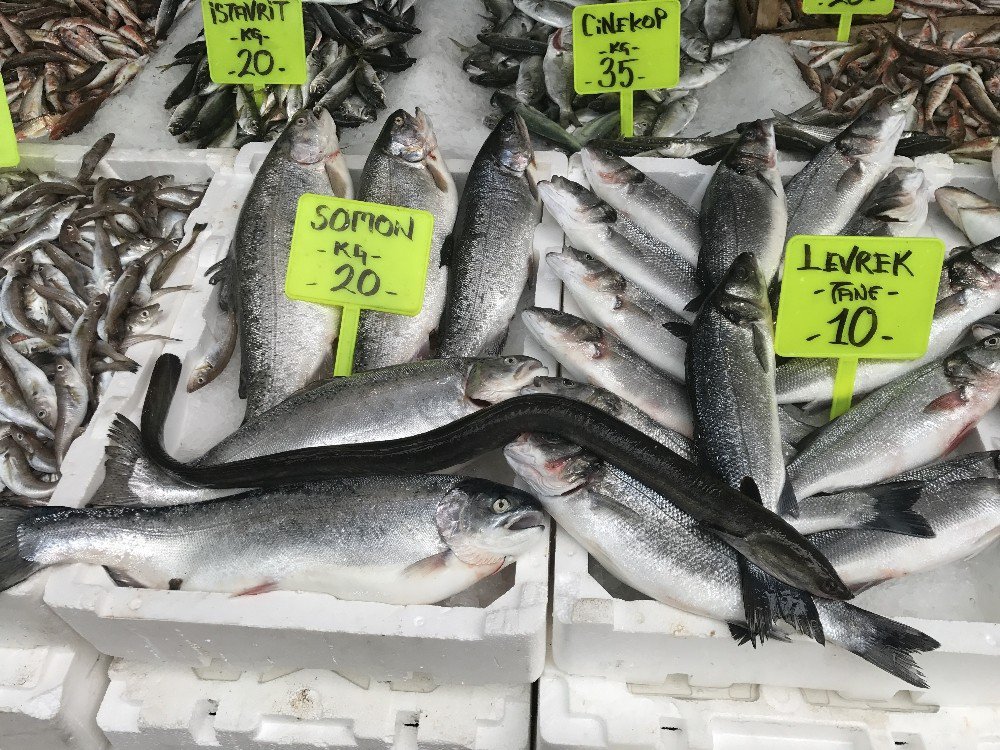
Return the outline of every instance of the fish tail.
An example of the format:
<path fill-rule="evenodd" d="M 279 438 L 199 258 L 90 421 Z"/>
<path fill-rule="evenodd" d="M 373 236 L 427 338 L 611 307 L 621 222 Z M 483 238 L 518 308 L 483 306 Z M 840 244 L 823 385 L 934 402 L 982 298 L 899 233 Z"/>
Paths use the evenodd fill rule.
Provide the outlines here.
<path fill-rule="evenodd" d="M 24 522 L 63 510 L 63 508 L 46 506 L 38 507 L 10 504 L 0 505 L 0 591 L 7 590 L 26 579 L 44 566 L 26 559 L 22 556 L 19 539 L 19 528 Z"/>
<path fill-rule="evenodd" d="M 919 500 L 924 486 L 922 482 L 895 482 L 868 488 L 863 491 L 872 498 L 872 505 L 859 527 L 890 532 L 909 536 L 929 538 L 936 536 L 934 531 L 925 517 L 913 509 L 913 505 Z"/>
<path fill-rule="evenodd" d="M 105 450 L 105 479 L 91 501 L 90 505 L 135 507 L 145 504 L 136 487 L 145 480 L 151 479 L 157 470 L 155 466 L 148 458 L 144 449 L 139 428 L 121 414 L 117 414 L 108 431 L 110 443 Z"/>
<path fill-rule="evenodd" d="M 879 668 L 912 685 L 921 688 L 929 688 L 924 676 L 913 658 L 913 654 L 932 651 L 940 647 L 940 643 L 933 638 L 914 628 L 844 602 L 832 600 L 816 600 L 825 630 L 830 640 Z"/>
<path fill-rule="evenodd" d="M 742 595 L 744 608 L 746 636 L 740 643 L 749 641 L 755 648 L 757 637 L 763 643 L 773 632 L 775 623 L 780 620 L 791 626 L 795 631 L 815 640 L 821 644 L 825 643 L 824 631 L 812 596 L 808 593 L 791 587 L 740 556 L 739 565 Z"/>

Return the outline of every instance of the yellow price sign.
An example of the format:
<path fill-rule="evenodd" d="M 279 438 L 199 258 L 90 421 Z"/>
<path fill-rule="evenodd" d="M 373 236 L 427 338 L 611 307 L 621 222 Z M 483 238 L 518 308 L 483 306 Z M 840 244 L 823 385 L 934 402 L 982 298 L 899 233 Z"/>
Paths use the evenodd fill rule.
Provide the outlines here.
<path fill-rule="evenodd" d="M 422 308 L 434 225 L 434 216 L 426 211 L 305 193 L 298 202 L 284 291 L 289 298 L 343 308 L 335 368 L 335 375 L 350 375 L 352 367 L 359 315 L 362 308 L 409 316 L 417 315 Z"/>
<path fill-rule="evenodd" d="M 14 167 L 20 163 L 20 158 L 17 139 L 8 103 L 6 97 L 2 97 L 2 104 L 0 104 L 0 167 Z"/>
<path fill-rule="evenodd" d="M 839 362 L 834 387 L 832 416 L 836 416 L 850 407 L 858 358 L 910 359 L 922 356 L 927 348 L 945 250 L 944 242 L 935 238 L 800 236 L 792 237 L 787 243 L 776 324 L 775 350 L 780 356 L 837 358 Z"/>
<path fill-rule="evenodd" d="M 867 15 L 888 15 L 894 9 L 894 0 L 802 0 L 803 12 L 807 14 L 838 14 L 842 16 L 839 23 L 837 41 L 849 41 L 852 16 L 856 14 Z"/>
<path fill-rule="evenodd" d="M 612 91 L 621 91 L 622 135 L 631 137 L 633 129 L 632 90 L 670 88 L 678 84 L 680 72 L 680 32 L 681 6 L 679 0 L 640 0 L 635 2 L 577 5 L 572 13 L 574 81 L 575 90 L 582 94 L 597 94 Z"/>
<path fill-rule="evenodd" d="M 237 2 L 218 0 L 201 0 L 211 79 L 218 84 L 242 84 L 259 87 L 268 84 L 300 85 L 305 83 L 307 74 L 302 0 L 254 0 L 250 2 Z"/>

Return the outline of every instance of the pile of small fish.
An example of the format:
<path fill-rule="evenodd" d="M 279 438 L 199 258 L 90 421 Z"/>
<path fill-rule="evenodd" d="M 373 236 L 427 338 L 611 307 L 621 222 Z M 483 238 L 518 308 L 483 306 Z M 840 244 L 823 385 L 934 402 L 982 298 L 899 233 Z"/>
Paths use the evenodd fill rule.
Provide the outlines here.
<path fill-rule="evenodd" d="M 414 25 L 416 11 L 414 0 L 355 0 L 330 4 L 309 1 L 303 5 L 308 76 L 305 85 L 267 85 L 259 95 L 249 86 L 218 84 L 210 79 L 205 39 L 199 39 L 176 52 L 174 65 L 191 66 L 182 81 L 168 95 L 164 107 L 173 111 L 167 129 L 183 143 L 197 143 L 198 147 L 238 147 L 250 142 L 271 140 L 302 107 L 328 110 L 339 127 L 356 127 L 376 120 L 378 110 L 387 107 L 386 94 L 383 84 L 389 73 L 401 72 L 417 61 L 407 53 L 406 43 L 421 30 Z"/>
<path fill-rule="evenodd" d="M 894 31 L 881 28 L 864 29 L 854 42 L 821 42 L 801 40 L 792 43 L 808 52 L 808 61 L 796 60 L 805 82 L 817 94 L 823 107 L 832 113 L 854 118 L 862 108 L 914 88 L 918 91 L 911 129 L 946 136 L 954 147 L 989 158 L 1000 132 L 1000 70 L 996 67 L 1000 56 L 1000 24 L 980 32 L 939 32 L 934 20 L 928 20 L 917 33 L 906 36 L 899 27 Z"/>
<path fill-rule="evenodd" d="M 0 476 L 5 494 L 25 503 L 43 502 L 53 493 L 63 460 L 73 440 L 82 432 L 115 372 L 136 370 L 138 365 L 124 353 L 136 343 L 161 338 L 148 333 L 160 316 L 160 302 L 175 289 L 165 286 L 174 265 L 191 246 L 181 244 L 188 215 L 201 203 L 204 185 L 176 185 L 170 176 L 152 176 L 134 181 L 92 176 L 111 145 L 114 136 L 106 136 L 86 155 L 75 178 L 52 173 L 12 172 L 0 175 L 0 265 L 5 273 L 0 290 L 0 316 L 4 328 L 0 343 L 0 446 Z"/>
<path fill-rule="evenodd" d="M 574 380 L 539 379 L 524 393 L 554 393 L 581 400 L 611 412 L 781 516 L 817 546 L 852 592 L 967 558 L 988 546 L 1000 533 L 1000 452 L 948 456 L 1000 399 L 1000 338 L 993 323 L 980 323 L 985 339 L 966 339 L 976 322 L 1000 309 L 1000 210 L 962 188 L 940 188 L 936 199 L 975 245 L 954 250 L 946 260 L 927 353 L 914 361 L 860 361 L 855 387 L 859 401 L 839 418 L 826 422 L 836 367 L 835 360 L 775 358 L 772 311 L 786 239 L 798 234 L 915 235 L 925 223 L 930 195 L 921 169 L 891 165 L 915 91 L 869 108 L 784 186 L 778 168 L 774 128 L 769 121 L 748 123 L 715 172 L 698 212 L 620 157 L 593 147 L 583 149 L 582 162 L 589 188 L 560 177 L 538 185 L 543 202 L 564 229 L 569 246 L 545 259 L 569 291 L 568 312 L 534 308 L 523 313 L 530 331 Z M 811 595 L 765 572 L 722 544 L 664 497 L 567 440 L 537 435 L 524 437 L 507 447 L 508 460 L 553 517 L 612 575 L 653 599 L 728 622 L 736 638 L 753 641 L 792 629 L 823 643 L 834 642 L 913 685 L 926 685 L 912 655 L 939 645 L 925 634 L 842 601 Z"/>
<path fill-rule="evenodd" d="M 117 93 L 141 71 L 158 39 L 163 39 L 169 24 L 180 10 L 181 0 L 120 0 L 40 3 L 35 0 L 6 0 L 0 8 L 0 70 L 4 75 L 7 97 L 17 137 L 22 140 L 48 135 L 53 140 L 77 132 L 88 123 L 105 100 Z"/>
<path fill-rule="evenodd" d="M 572 11 L 582 0 L 488 0 L 484 3 L 493 23 L 478 35 L 478 43 L 468 47 L 456 41 L 465 54 L 462 64 L 473 83 L 497 89 L 492 101 L 498 112 L 486 117 L 490 127 L 504 114 L 516 110 L 533 134 L 562 149 L 575 152 L 591 140 L 617 137 L 620 131 L 619 94 L 576 95 L 573 84 Z M 634 135 L 668 137 L 679 134 L 694 117 L 699 104 L 696 93 L 727 71 L 735 52 L 750 42 L 746 39 L 730 39 L 736 4 L 730 0 L 693 0 L 686 4 L 681 23 L 682 45 L 680 82 L 672 89 L 640 91 L 635 94 Z"/>
<path fill-rule="evenodd" d="M 901 0 L 895 3 L 888 17 L 894 19 L 928 18 L 933 20 L 953 16 L 995 15 L 998 7 L 994 0 Z M 803 12 L 801 0 L 783 0 L 779 10 L 777 29 L 783 30 L 816 28 L 836 26 L 838 22 L 835 15 L 807 14 Z M 858 15 L 854 23 L 884 22 L 885 16 L 870 16 Z"/>

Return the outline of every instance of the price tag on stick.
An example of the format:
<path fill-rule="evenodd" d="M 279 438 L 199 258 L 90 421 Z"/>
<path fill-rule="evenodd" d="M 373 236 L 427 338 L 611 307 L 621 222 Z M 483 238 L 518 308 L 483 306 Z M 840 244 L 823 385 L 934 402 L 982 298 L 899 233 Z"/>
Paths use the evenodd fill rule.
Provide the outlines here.
<path fill-rule="evenodd" d="M 633 91 L 677 86 L 680 72 L 680 28 L 681 6 L 679 0 L 641 0 L 632 2 L 580 5 L 574 8 L 572 16 L 574 77 L 574 89 L 581 94 L 620 92 L 621 132 L 624 137 L 633 136 Z"/>
<path fill-rule="evenodd" d="M 268 84 L 302 85 L 307 80 L 302 0 L 254 0 L 250 2 L 236 2 L 220 0 L 201 0 L 211 79 L 218 84 L 241 84 L 258 87 Z"/>
<path fill-rule="evenodd" d="M 841 15 L 838 28 L 837 41 L 845 42 L 849 40 L 852 18 L 854 14 L 873 15 L 888 15 L 894 9 L 894 0 L 802 0 L 803 12 L 807 14 L 834 14 Z"/>
<path fill-rule="evenodd" d="M 369 309 L 414 317 L 422 309 L 434 223 L 434 215 L 425 211 L 305 193 L 298 203 L 284 291 L 289 298 L 343 308 L 334 375 L 351 375 L 360 310 Z"/>
<path fill-rule="evenodd" d="M 831 419 L 850 409 L 858 358 L 913 359 L 926 354 L 945 249 L 943 241 L 933 238 L 858 237 L 846 236 L 794 236 L 787 242 L 775 334 L 775 350 L 780 356 L 837 358 L 838 366 L 834 385 Z"/>
<path fill-rule="evenodd" d="M 0 167 L 13 167 L 18 165 L 20 161 L 17 139 L 6 97 L 2 97 L 0 104 Z"/>

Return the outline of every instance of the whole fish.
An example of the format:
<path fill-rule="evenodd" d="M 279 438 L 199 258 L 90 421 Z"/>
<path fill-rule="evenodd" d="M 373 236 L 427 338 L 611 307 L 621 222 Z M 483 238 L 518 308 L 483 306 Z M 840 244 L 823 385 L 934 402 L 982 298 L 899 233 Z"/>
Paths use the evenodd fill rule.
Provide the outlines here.
<path fill-rule="evenodd" d="M 669 137 L 676 136 L 684 130 L 697 113 L 699 102 L 696 96 L 688 95 L 668 103 L 658 114 L 649 134 L 653 137 Z"/>
<path fill-rule="evenodd" d="M 449 273 L 450 289 L 441 321 L 439 351 L 440 357 L 479 356 L 499 353 L 530 273 L 534 232 L 540 216 L 540 203 L 529 171 L 534 159 L 530 136 L 521 117 L 513 112 L 503 118 L 483 145 L 472 166 L 459 204 L 452 244 L 453 249 Z"/>
<path fill-rule="evenodd" d="M 546 207 L 560 225 L 572 245 L 593 255 L 634 282 L 657 300 L 679 315 L 690 319 L 694 314 L 686 309 L 692 300 L 700 296 L 701 291 L 694 278 L 694 269 L 688 261 L 670 247 L 644 241 L 640 232 L 634 234 L 635 243 L 625 237 L 622 231 L 632 231 L 618 213 L 595 195 L 578 184 L 560 176 L 555 176 L 551 180 L 538 183 L 539 193 Z"/>
<path fill-rule="evenodd" d="M 33 509 L 0 506 L 0 535 L 7 554 L 0 572 L 0 587 L 6 589 L 45 567 L 69 563 L 104 565 L 115 579 L 148 588 L 254 595 L 274 590 L 309 591 L 331 594 L 339 598 L 400 604 L 433 603 L 453 595 L 501 569 L 544 537 L 545 517 L 535 500 L 525 493 L 484 480 L 442 475 L 418 475 L 341 480 L 252 492 L 206 503 L 165 508 L 66 508 L 55 506 Z"/>
<path fill-rule="evenodd" d="M 960 187 L 945 186 L 935 190 L 935 199 L 942 210 L 955 226 L 964 233 L 972 244 L 981 244 L 1000 236 L 1000 206 L 985 199 L 970 190 Z"/>
<path fill-rule="evenodd" d="M 923 170 L 910 167 L 897 167 L 888 174 L 874 189 L 845 227 L 841 230 L 841 234 L 852 236 L 886 236 L 909 237 L 917 235 L 927 219 L 929 195 Z"/>
<path fill-rule="evenodd" d="M 908 110 L 917 94 L 913 92 L 884 102 L 874 109 L 863 114 L 826 146 L 798 173 L 790 180 L 785 190 L 788 204 L 788 219 L 787 236 L 838 233 L 856 212 L 866 197 L 885 174 L 905 125 Z"/>
<path fill-rule="evenodd" d="M 424 300 L 421 312 L 413 318 L 366 310 L 361 313 L 354 364 L 355 370 L 368 370 L 406 362 L 425 356 L 429 351 L 429 336 L 438 326 L 445 303 L 449 270 L 442 262 L 442 247 L 452 228 L 457 212 L 458 199 L 455 184 L 442 156 L 429 118 L 417 107 L 414 116 L 400 109 L 388 117 L 366 161 L 359 188 L 359 200 L 425 210 L 434 215 L 434 231 L 428 266 Z"/>
<path fill-rule="evenodd" d="M 783 256 L 787 217 L 784 189 L 778 169 L 773 127 L 769 122 L 759 120 L 743 125 L 740 138 L 717 168 L 710 182 L 703 200 L 700 220 L 702 253 L 698 257 L 697 279 L 706 292 L 716 288 L 739 255 L 747 252 L 754 253 L 767 285 L 775 278 Z"/>
<path fill-rule="evenodd" d="M 546 257 L 547 264 L 562 281 L 583 312 L 583 317 L 615 335 L 647 362 L 681 382 L 685 377 L 684 361 L 687 348 L 686 340 L 690 333 L 690 324 L 591 255 L 568 247 L 560 253 L 549 253 Z"/>
<path fill-rule="evenodd" d="M 923 356 L 910 360 L 860 360 L 854 383 L 854 394 L 863 395 L 943 355 L 952 348 L 975 322 L 1000 307 L 1000 243 L 990 242 L 958 253 L 947 260 L 944 267 L 947 278 L 945 290 L 936 303 L 927 350 Z M 808 402 L 811 406 L 831 400 L 837 362 L 827 359 L 800 358 L 785 360 L 776 370 L 776 384 L 779 404 Z"/>
<path fill-rule="evenodd" d="M 340 151 L 334 122 L 328 113 L 303 110 L 295 116 L 275 143 L 259 169 L 242 208 L 235 232 L 231 270 L 240 337 L 241 365 L 241 394 L 247 398 L 246 416 L 249 420 L 313 381 L 332 374 L 332 344 L 338 329 L 339 311 L 335 308 L 289 299 L 284 292 L 284 280 L 297 204 L 302 194 L 313 193 L 353 198 L 352 184 Z"/>
<path fill-rule="evenodd" d="M 422 433 L 475 412 L 483 406 L 517 395 L 520 388 L 545 371 L 540 363 L 526 356 L 509 356 L 505 358 L 429 360 L 359 373 L 348 378 L 336 378 L 294 394 L 270 410 L 250 419 L 193 463 L 204 466 L 300 448 L 392 439 Z M 146 456 L 135 426 L 121 416 L 114 423 L 111 434 L 113 445 L 107 449 L 105 481 L 92 498 L 91 504 L 138 505 L 173 505 L 215 498 L 219 492 L 201 489 L 173 479 Z"/>
<path fill-rule="evenodd" d="M 603 200 L 632 219 L 647 232 L 665 242 L 692 265 L 697 264 L 701 240 L 698 213 L 684 201 L 619 157 L 606 151 L 587 146 L 581 153 L 584 168 L 593 191 Z"/>
<path fill-rule="evenodd" d="M 1000 401 L 1000 336 L 990 336 L 980 342 L 928 363 L 873 392 L 853 408 L 813 434 L 787 468 L 796 495 L 800 500 L 815 494 L 876 483 L 939 458 L 954 449 L 975 426 L 981 417 Z"/>
<path fill-rule="evenodd" d="M 573 71 L 573 55 L 572 26 L 559 27 L 550 37 L 543 61 L 543 71 L 546 89 L 550 98 L 557 105 L 559 112 L 559 124 L 564 127 L 571 123 L 580 124 L 572 106 L 572 101 L 574 96 Z"/>
<path fill-rule="evenodd" d="M 738 641 L 747 638 L 737 553 L 661 496 L 609 465 L 563 441 L 526 436 L 506 447 L 504 456 L 560 527 L 576 539 L 598 563 L 621 581 L 661 603 L 728 623 Z M 919 631 L 844 602 L 817 598 L 814 603 L 825 638 L 913 685 L 927 686 L 911 654 L 936 649 L 939 643 Z"/>
<path fill-rule="evenodd" d="M 692 413 L 687 394 L 682 386 L 647 363 L 616 337 L 593 324 L 569 314 L 543 308 L 530 308 L 521 314 L 530 333 L 546 348 L 575 379 L 590 383 L 607 389 L 641 409 L 663 425 L 688 437 L 693 435 Z"/>

